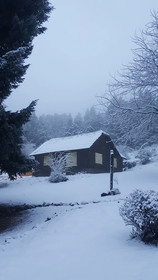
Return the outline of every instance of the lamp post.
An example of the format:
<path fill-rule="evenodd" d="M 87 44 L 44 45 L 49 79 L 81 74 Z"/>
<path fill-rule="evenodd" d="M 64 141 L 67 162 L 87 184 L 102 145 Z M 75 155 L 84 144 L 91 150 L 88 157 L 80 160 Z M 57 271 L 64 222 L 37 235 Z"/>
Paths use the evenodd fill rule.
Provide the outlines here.
<path fill-rule="evenodd" d="M 114 164 L 114 151 L 112 150 L 110 150 L 110 192 L 113 188 L 113 178 Z"/>
<path fill-rule="evenodd" d="M 101 196 L 102 197 L 109 195 L 113 195 L 120 194 L 120 192 L 118 188 L 113 188 L 113 182 L 114 166 L 114 150 L 110 150 L 110 191 L 105 193 L 102 193 Z"/>

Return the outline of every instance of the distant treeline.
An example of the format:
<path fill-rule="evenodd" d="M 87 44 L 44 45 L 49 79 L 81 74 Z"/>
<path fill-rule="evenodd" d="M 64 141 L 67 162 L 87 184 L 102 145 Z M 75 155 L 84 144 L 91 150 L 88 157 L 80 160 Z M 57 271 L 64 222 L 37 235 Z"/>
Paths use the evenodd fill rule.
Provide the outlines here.
<path fill-rule="evenodd" d="M 70 114 L 62 114 L 42 115 L 37 117 L 35 113 L 32 115 L 31 119 L 23 128 L 23 135 L 24 145 L 28 144 L 33 145 L 35 149 L 44 142 L 52 138 L 68 136 L 82 133 L 91 132 L 98 130 L 102 130 L 109 134 L 113 140 L 117 145 L 124 145 L 128 146 L 132 148 L 138 148 L 146 143 L 150 145 L 158 142 L 158 127 L 157 116 L 153 115 L 151 119 L 146 115 L 138 115 L 134 112 L 130 111 L 125 112 L 115 108 L 111 103 L 104 112 L 99 111 L 94 107 L 87 110 L 83 116 L 79 113 L 74 117 Z"/>

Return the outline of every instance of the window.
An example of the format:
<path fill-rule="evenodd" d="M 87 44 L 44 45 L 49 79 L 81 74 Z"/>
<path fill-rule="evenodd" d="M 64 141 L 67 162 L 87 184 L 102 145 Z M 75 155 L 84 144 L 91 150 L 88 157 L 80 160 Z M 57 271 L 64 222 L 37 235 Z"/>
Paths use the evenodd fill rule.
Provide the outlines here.
<path fill-rule="evenodd" d="M 50 155 L 46 155 L 45 157 L 44 155 L 44 161 L 43 165 L 46 166 L 51 166 L 51 161 L 52 159 Z"/>
<path fill-rule="evenodd" d="M 117 158 L 114 158 L 114 168 L 117 168 Z"/>
<path fill-rule="evenodd" d="M 100 153 L 95 153 L 95 163 L 97 164 L 101 164 L 102 166 L 103 162 L 103 155 Z"/>
<path fill-rule="evenodd" d="M 68 167 L 72 167 L 77 166 L 77 152 L 71 152 L 73 153 L 68 153 L 66 159 L 66 166 Z"/>

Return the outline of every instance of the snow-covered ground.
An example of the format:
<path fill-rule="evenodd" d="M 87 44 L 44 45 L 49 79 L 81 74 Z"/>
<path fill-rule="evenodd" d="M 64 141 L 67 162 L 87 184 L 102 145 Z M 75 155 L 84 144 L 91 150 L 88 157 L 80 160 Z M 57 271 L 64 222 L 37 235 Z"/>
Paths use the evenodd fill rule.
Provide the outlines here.
<path fill-rule="evenodd" d="M 104 279 L 113 280 L 158 280 L 158 269 L 157 265 L 158 257 L 158 248 L 153 246 L 145 245 L 141 242 L 137 240 L 130 240 L 130 234 L 131 228 L 125 226 L 123 221 L 119 214 L 119 206 L 125 197 L 133 190 L 137 188 L 146 190 L 149 189 L 158 190 L 158 161 L 144 166 L 138 166 L 131 170 L 124 172 L 115 174 L 114 187 L 118 187 L 121 192 L 120 195 L 105 197 L 100 198 L 101 193 L 106 191 L 109 186 L 109 174 L 81 174 L 69 177 L 69 181 L 55 184 L 49 182 L 47 178 L 34 178 L 28 177 L 16 180 L 15 182 L 8 182 L 5 177 L 0 177 L 0 203 L 8 203 L 13 205 L 24 204 L 63 203 L 63 206 L 57 206 L 39 207 L 26 211 L 25 219 L 11 230 L 4 232 L 0 234 L 0 280 L 41 280 L 45 279 L 62 280 L 100 280 Z M 70 203 L 75 204 L 74 206 L 69 205 Z"/>

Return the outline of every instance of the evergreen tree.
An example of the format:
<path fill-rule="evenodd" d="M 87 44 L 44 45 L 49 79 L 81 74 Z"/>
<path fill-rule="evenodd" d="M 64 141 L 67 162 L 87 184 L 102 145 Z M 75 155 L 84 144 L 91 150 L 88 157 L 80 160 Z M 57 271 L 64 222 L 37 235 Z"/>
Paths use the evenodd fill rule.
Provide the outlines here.
<path fill-rule="evenodd" d="M 29 65 L 25 65 L 25 61 L 31 53 L 33 48 L 33 38 L 44 32 L 47 29 L 42 25 L 47 19 L 52 8 L 47 0 L 13 0 L 0 0 L 0 79 L 0 144 L 0 168 L 1 172 L 7 172 L 11 180 L 14 179 L 18 173 L 19 174 L 28 170 L 33 166 L 33 161 L 25 158 L 21 151 L 22 139 L 22 127 L 29 119 L 37 101 L 34 101 L 25 109 L 15 112 L 6 111 L 4 103 L 7 97 L 11 94 L 12 90 L 18 87 L 21 82 L 23 82 L 24 76 Z"/>
<path fill-rule="evenodd" d="M 101 119 L 101 114 L 96 112 L 95 107 L 91 107 L 91 108 L 86 110 L 84 117 L 84 131 L 87 132 L 91 132 L 96 131 L 102 129 L 103 125 L 102 118 Z"/>

